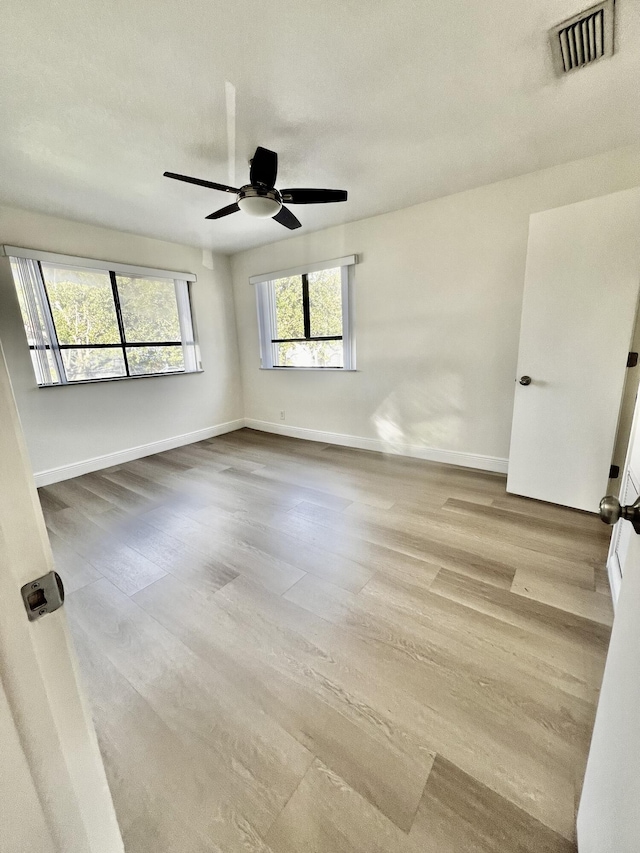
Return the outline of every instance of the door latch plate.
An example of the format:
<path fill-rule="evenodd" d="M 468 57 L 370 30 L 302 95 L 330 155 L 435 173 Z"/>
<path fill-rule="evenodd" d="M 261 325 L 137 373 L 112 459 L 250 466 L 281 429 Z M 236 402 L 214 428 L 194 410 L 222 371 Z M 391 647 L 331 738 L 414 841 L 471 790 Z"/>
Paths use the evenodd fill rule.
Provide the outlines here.
<path fill-rule="evenodd" d="M 54 612 L 61 607 L 64 602 L 64 588 L 61 578 L 54 570 L 47 574 L 26 584 L 20 589 L 29 620 L 34 621 L 49 613 Z"/>

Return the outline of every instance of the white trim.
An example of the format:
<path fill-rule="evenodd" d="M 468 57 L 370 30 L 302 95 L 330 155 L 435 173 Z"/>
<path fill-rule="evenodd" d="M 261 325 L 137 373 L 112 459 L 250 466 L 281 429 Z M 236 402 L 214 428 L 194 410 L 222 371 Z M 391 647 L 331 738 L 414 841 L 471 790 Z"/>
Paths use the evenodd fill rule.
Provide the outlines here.
<path fill-rule="evenodd" d="M 235 420 L 150 443 L 35 473 L 34 477 L 36 486 L 40 487 L 120 464 L 247 427 L 259 431 L 287 436 L 300 439 L 416 458 L 458 466 L 506 474 L 508 459 L 415 445 L 396 445 L 391 449 L 383 440 L 285 425 L 248 418 Z"/>
<path fill-rule="evenodd" d="M 622 580 L 622 573 L 617 553 L 610 553 L 606 566 L 613 606 L 615 612 L 617 606 Z"/>
<path fill-rule="evenodd" d="M 245 418 L 244 425 L 252 429 L 301 439 L 405 456 L 464 467 L 506 474 L 508 462 L 506 458 L 495 457 L 459 451 L 447 450 L 410 444 L 394 445 L 392 449 L 383 440 L 291 426 Z"/>
<path fill-rule="evenodd" d="M 301 367 L 289 368 L 280 366 L 266 367 L 261 366 L 259 370 L 279 371 L 286 372 L 284 371 L 293 372 L 307 371 L 315 373 L 320 373 L 333 372 L 337 373 L 356 372 L 360 372 L 357 368 L 353 367 L 351 368 L 337 367 Z M 95 380 L 99 382 L 103 380 Z"/>
<path fill-rule="evenodd" d="M 111 262 L 95 259 L 84 258 L 5 245 L 1 247 L 3 255 L 8 257 L 25 258 L 65 266 L 110 270 L 115 272 L 138 276 L 150 276 L 160 278 L 179 279 L 189 281 L 197 281 L 197 276 L 192 273 L 165 270 Z"/>
<path fill-rule="evenodd" d="M 345 265 L 341 267 L 341 285 L 343 326 L 342 330 L 343 338 L 343 370 L 352 371 L 356 369 L 354 325 L 353 316 L 353 306 L 354 274 L 353 265 Z"/>
<path fill-rule="evenodd" d="M 352 255 L 322 262 L 308 264 L 297 267 L 287 269 L 249 277 L 249 284 L 254 285 L 266 281 L 271 281 L 292 276 L 306 274 L 340 267 L 353 265 L 358 262 L 358 255 Z"/>
<path fill-rule="evenodd" d="M 606 567 L 613 604 L 615 612 L 622 579 L 622 572 L 620 563 L 617 552 L 617 547 L 620 534 L 620 525 L 624 523 L 621 518 L 613 527 L 610 542 L 606 563 Z M 623 499 L 623 495 L 621 495 L 621 502 Z"/>
<path fill-rule="evenodd" d="M 40 487 L 127 462 L 150 455 L 240 429 L 245 425 L 244 419 L 238 419 L 233 421 L 175 436 L 166 439 L 87 459 L 76 463 L 34 473 L 36 486 Z"/>

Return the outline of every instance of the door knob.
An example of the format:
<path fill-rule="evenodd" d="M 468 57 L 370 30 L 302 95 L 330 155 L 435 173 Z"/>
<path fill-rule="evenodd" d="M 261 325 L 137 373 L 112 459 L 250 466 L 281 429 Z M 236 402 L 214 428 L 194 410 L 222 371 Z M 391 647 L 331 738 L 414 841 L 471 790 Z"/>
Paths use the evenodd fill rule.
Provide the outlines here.
<path fill-rule="evenodd" d="M 631 522 L 636 532 L 640 534 L 640 497 L 632 505 L 622 506 L 617 498 L 611 495 L 607 495 L 600 500 L 599 509 L 599 517 L 605 523 L 611 525 L 615 524 L 621 517 Z"/>
<path fill-rule="evenodd" d="M 524 376 L 520 377 L 519 382 L 521 385 L 526 386 L 530 385 L 532 381 L 531 377 L 527 375 L 522 375 Z"/>

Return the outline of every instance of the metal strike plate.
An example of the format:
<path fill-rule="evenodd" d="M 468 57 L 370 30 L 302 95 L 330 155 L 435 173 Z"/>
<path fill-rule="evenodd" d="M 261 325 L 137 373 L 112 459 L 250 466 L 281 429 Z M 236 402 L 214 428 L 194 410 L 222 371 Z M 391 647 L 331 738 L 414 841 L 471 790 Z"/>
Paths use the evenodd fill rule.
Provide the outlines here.
<path fill-rule="evenodd" d="M 23 586 L 21 592 L 29 620 L 34 621 L 49 613 L 53 612 L 60 608 L 64 602 L 64 588 L 61 578 L 54 570 L 47 574 Z"/>

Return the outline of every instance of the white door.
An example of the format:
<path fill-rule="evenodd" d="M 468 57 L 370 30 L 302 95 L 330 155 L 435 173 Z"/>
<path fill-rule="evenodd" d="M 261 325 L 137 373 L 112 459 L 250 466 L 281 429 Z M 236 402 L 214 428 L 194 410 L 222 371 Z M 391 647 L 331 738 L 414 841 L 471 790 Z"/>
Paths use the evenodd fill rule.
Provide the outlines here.
<path fill-rule="evenodd" d="M 521 329 L 507 486 L 508 492 L 594 512 L 607 487 L 622 396 L 628 351 L 633 331 L 640 279 L 640 189 L 633 189 L 531 215 L 530 222 Z M 519 384 L 522 376 L 531 377 L 531 384 Z"/>
<path fill-rule="evenodd" d="M 123 853 L 123 847 L 91 719 L 78 685 L 76 665 L 63 608 L 36 621 L 29 621 L 21 595 L 21 587 L 53 569 L 51 552 L 31 472 L 3 354 L 0 346 L 0 804 L 0 852 L 10 853 Z"/>
<path fill-rule="evenodd" d="M 640 535 L 635 533 L 630 522 L 621 521 L 628 534 L 622 569 L 622 581 L 618 600 L 578 815 L 578 846 L 580 853 L 637 853 L 640 849 L 640 561 Z M 640 445 L 637 433 L 636 444 Z"/>
<path fill-rule="evenodd" d="M 619 499 L 623 505 L 629 505 L 634 503 L 640 495 L 640 394 L 636 400 L 628 450 L 620 484 Z M 634 530 L 631 524 L 621 519 L 614 525 L 607 562 L 607 567 L 612 597 L 616 608 L 623 575 L 629 556 L 629 549 L 635 534 Z"/>

